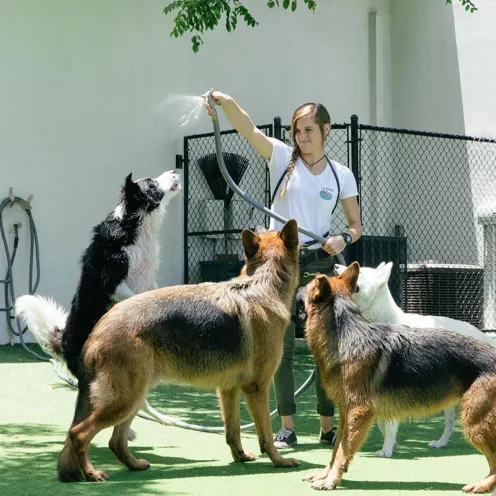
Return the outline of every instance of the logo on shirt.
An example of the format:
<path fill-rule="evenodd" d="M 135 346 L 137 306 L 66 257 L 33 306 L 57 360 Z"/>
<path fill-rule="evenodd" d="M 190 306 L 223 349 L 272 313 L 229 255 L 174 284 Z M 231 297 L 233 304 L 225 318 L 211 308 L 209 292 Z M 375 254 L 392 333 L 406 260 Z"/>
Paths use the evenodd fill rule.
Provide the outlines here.
<path fill-rule="evenodd" d="M 330 189 L 326 188 L 322 188 L 319 195 L 322 199 L 326 200 L 330 200 L 334 197 L 333 196 Z"/>

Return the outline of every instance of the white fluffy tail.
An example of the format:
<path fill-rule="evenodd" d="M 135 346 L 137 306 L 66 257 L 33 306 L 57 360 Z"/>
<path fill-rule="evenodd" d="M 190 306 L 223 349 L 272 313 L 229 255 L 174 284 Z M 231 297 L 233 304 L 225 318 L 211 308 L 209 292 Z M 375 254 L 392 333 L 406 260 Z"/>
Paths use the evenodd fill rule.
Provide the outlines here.
<path fill-rule="evenodd" d="M 32 332 L 42 349 L 48 354 L 56 358 L 60 359 L 60 337 L 57 331 L 63 331 L 65 327 L 68 314 L 59 304 L 52 299 L 39 296 L 29 295 L 25 295 L 16 299 L 14 310 L 16 316 L 22 318 L 30 331 Z"/>

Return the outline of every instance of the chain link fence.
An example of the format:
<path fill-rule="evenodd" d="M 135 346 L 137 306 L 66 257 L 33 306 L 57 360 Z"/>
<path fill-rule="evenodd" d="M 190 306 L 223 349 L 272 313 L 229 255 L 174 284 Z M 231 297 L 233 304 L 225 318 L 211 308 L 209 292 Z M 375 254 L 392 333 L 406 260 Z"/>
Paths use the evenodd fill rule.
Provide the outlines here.
<path fill-rule="evenodd" d="M 496 332 L 496 141 L 451 135 L 383 128 L 360 125 L 360 161 L 361 207 L 364 235 L 403 237 L 406 241 L 407 253 L 406 277 L 403 283 L 404 309 L 409 312 L 445 316 L 469 322 L 480 329 Z"/>
<path fill-rule="evenodd" d="M 459 136 L 360 125 L 356 116 L 352 116 L 350 123 L 335 124 L 325 147 L 328 157 L 352 169 L 358 185 L 363 228 L 362 238 L 348 248 L 347 263 L 356 260 L 363 266 L 376 266 L 381 262 L 393 261 L 393 269 L 389 284 L 394 300 L 403 310 L 422 314 L 441 315 L 469 322 L 485 331 L 496 331 L 496 141 Z M 214 135 L 210 133 L 186 137 L 184 141 L 185 185 L 185 235 L 184 250 L 185 282 L 218 281 L 238 275 L 243 263 L 240 235 L 242 229 L 269 225 L 269 218 L 231 192 L 222 177 L 216 161 Z M 224 160 L 234 179 L 247 194 L 269 208 L 272 188 L 266 162 L 246 140 L 233 131 L 223 131 L 222 136 Z M 290 143 L 289 127 L 276 118 L 273 124 L 258 126 L 264 133 Z M 338 206 L 333 223 L 335 233 L 346 229 L 346 218 Z"/>
<path fill-rule="evenodd" d="M 265 215 L 235 195 L 223 178 L 218 166 L 215 150 L 215 142 L 213 133 L 185 137 L 184 141 L 185 223 L 184 263 L 185 267 L 185 283 L 195 283 L 205 281 L 220 281 L 239 275 L 244 260 L 240 237 L 242 230 L 246 228 L 254 229 L 259 226 L 268 227 L 268 220 Z M 224 160 L 231 175 L 240 188 L 259 203 L 267 206 L 270 201 L 270 190 L 268 169 L 265 161 L 248 142 L 235 131 L 223 131 L 221 136 Z M 258 126 L 268 137 L 273 135 L 273 125 Z"/>

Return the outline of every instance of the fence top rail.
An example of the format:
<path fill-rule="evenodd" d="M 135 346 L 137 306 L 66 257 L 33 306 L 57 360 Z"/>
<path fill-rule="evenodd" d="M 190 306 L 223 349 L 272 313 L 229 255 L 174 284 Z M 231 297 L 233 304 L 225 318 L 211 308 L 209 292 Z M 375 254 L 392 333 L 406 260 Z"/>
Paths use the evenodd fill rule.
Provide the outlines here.
<path fill-rule="evenodd" d="M 471 141 L 481 143 L 487 143 L 496 144 L 496 139 L 444 133 L 439 133 L 407 129 L 385 127 L 363 124 L 359 124 L 358 126 L 361 131 L 375 131 L 396 134 L 400 134 L 438 138 Z M 206 133 L 185 136 L 185 140 L 213 137 L 214 133 L 210 132 Z M 332 124 L 332 130 L 340 130 L 347 129 L 352 125 L 349 123 L 343 123 L 339 124 Z M 275 126 L 271 122 L 271 124 L 256 125 L 261 130 L 271 129 Z M 221 131 L 222 135 L 236 134 L 238 130 L 232 129 Z M 281 129 L 288 131 L 290 130 L 290 125 L 282 125 Z"/>
<path fill-rule="evenodd" d="M 496 139 L 477 137 L 462 135 L 429 132 L 425 131 L 420 131 L 396 128 L 392 128 L 369 125 L 363 124 L 359 124 L 360 130 L 366 130 L 383 132 L 399 134 L 403 134 L 421 136 L 440 138 L 448 139 L 452 139 L 485 143 L 491 143 L 496 144 Z"/>
<path fill-rule="evenodd" d="M 208 132 L 210 133 L 205 133 L 185 136 L 184 139 L 187 140 L 203 138 L 212 137 L 214 136 L 214 132 Z M 221 135 L 235 134 L 239 132 L 235 129 L 231 129 L 227 130 L 221 131 Z M 271 129 L 273 126 L 273 124 L 266 124 L 262 125 L 257 125 L 257 129 L 258 128 L 262 130 Z"/>
<path fill-rule="evenodd" d="M 342 129 L 346 129 L 350 127 L 350 124 L 348 123 L 343 123 L 341 124 L 331 124 L 331 131 L 333 130 Z M 281 125 L 281 128 L 287 131 L 290 131 L 290 125 Z"/>

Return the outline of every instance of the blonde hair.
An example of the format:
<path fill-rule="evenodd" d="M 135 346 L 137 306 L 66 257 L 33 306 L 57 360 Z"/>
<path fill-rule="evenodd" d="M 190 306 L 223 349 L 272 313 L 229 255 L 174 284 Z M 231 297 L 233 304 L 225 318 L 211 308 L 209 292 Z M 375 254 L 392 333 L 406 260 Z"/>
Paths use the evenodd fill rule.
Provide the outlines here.
<path fill-rule="evenodd" d="M 278 198 L 282 198 L 286 192 L 289 179 L 293 171 L 300 154 L 299 148 L 294 137 L 297 121 L 303 117 L 310 117 L 319 127 L 321 134 L 323 144 L 325 140 L 325 135 L 324 128 L 326 124 L 331 124 L 330 116 L 326 108 L 321 103 L 307 103 L 298 107 L 293 114 L 290 127 L 293 144 L 293 149 L 280 193 Z"/>

